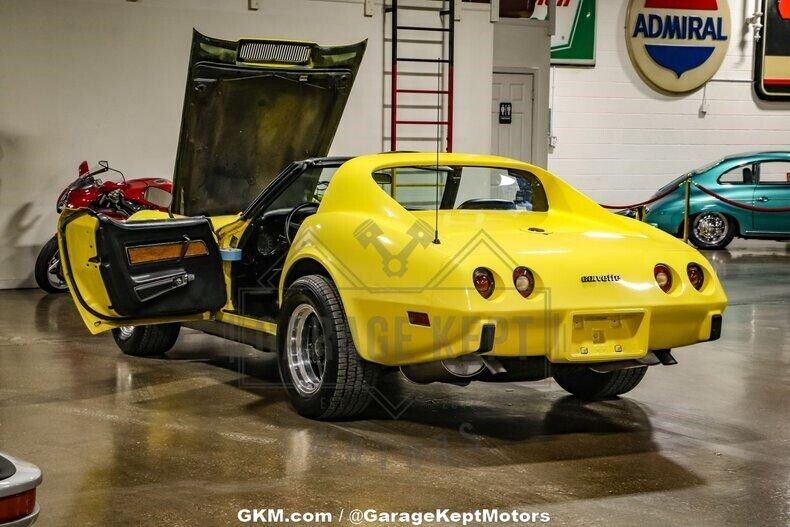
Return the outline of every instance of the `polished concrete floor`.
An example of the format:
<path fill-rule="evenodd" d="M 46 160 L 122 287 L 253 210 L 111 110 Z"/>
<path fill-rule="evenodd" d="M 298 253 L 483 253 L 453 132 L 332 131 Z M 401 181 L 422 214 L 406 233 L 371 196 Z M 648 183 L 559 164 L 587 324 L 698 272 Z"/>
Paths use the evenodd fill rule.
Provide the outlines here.
<path fill-rule="evenodd" d="M 323 424 L 298 417 L 289 407 L 278 384 L 273 358 L 247 347 L 188 331 L 165 360 L 138 359 L 122 356 L 108 335 L 90 337 L 67 296 L 49 297 L 33 290 L 0 292 L 0 449 L 39 464 L 46 476 L 39 494 L 42 510 L 40 526 L 236 525 L 238 508 L 271 507 L 305 511 L 352 509 L 406 510 L 502 508 L 550 513 L 553 525 L 789 525 L 790 514 L 790 254 L 785 243 L 738 242 L 728 251 L 711 255 L 731 299 L 721 340 L 677 351 L 678 366 L 653 368 L 639 388 L 619 400 L 585 405 L 566 395 L 553 381 L 512 385 L 416 386 L 391 378 L 386 389 L 390 402 L 374 409 L 367 420 Z"/>

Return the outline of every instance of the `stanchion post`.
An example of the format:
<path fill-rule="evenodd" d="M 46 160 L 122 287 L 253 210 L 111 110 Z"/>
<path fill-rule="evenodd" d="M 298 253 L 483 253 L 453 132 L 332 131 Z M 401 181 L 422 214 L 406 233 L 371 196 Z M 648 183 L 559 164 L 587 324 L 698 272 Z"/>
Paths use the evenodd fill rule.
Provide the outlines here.
<path fill-rule="evenodd" d="M 683 240 L 685 243 L 689 243 L 689 228 L 690 206 L 690 197 L 691 179 L 687 178 L 684 182 L 685 187 L 684 206 L 684 217 Z"/>
<path fill-rule="evenodd" d="M 646 207 L 643 205 L 636 207 L 636 219 L 639 221 L 644 221 L 644 220 L 646 213 Z"/>

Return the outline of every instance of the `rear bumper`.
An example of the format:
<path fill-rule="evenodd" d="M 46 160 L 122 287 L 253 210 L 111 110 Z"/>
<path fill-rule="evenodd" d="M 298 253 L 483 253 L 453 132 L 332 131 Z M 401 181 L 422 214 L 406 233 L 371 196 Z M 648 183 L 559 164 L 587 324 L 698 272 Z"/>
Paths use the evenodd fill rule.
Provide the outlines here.
<path fill-rule="evenodd" d="M 13 469 L 6 472 L 8 475 L 0 480 L 0 499 L 15 500 L 26 493 L 31 494 L 35 498 L 34 490 L 42 483 L 42 474 L 39 467 L 0 452 L 0 457 L 8 461 L 13 465 Z M 24 502 L 24 512 L 33 511 L 21 518 L 4 522 L 0 521 L 0 527 L 25 527 L 31 525 L 37 520 L 40 510 L 38 503 Z"/>
<path fill-rule="evenodd" d="M 11 523 L 0 523 L 0 527 L 27 527 L 33 525 L 37 520 L 40 512 L 40 508 L 38 504 L 36 504 L 35 509 L 31 514 L 23 518 L 18 519 L 10 522 Z"/>
<path fill-rule="evenodd" d="M 674 303 L 660 306 L 581 309 L 538 307 L 517 312 L 502 310 L 468 310 L 422 305 L 377 302 L 375 308 L 363 302 L 353 311 L 376 313 L 370 317 L 348 316 L 358 351 L 363 358 L 380 364 L 396 366 L 444 360 L 474 353 L 503 357 L 544 356 L 552 363 L 592 363 L 639 359 L 652 350 L 672 349 L 719 338 L 721 330 L 721 317 L 725 302 Z M 430 327 L 410 324 L 406 315 L 407 310 L 428 313 Z"/>

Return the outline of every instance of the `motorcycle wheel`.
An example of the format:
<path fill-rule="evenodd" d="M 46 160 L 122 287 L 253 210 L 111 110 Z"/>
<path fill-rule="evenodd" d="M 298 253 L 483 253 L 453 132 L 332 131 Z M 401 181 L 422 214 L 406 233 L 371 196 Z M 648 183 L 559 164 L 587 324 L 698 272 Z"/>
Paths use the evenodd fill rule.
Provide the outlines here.
<path fill-rule="evenodd" d="M 53 294 L 66 292 L 68 287 L 62 273 L 58 247 L 58 241 L 56 236 L 53 236 L 42 248 L 36 260 L 34 272 L 34 277 L 38 286 L 47 293 Z"/>

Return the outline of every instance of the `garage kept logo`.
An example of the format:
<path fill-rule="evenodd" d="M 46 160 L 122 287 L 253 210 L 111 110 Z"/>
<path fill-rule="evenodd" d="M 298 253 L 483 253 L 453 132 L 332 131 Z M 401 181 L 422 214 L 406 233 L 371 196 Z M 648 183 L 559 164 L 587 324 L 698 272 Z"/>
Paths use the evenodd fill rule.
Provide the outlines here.
<path fill-rule="evenodd" d="M 657 89 L 674 93 L 685 93 L 699 88 L 716 73 L 726 55 L 730 33 L 730 15 L 727 0 L 630 0 L 626 23 L 626 39 L 630 57 L 636 69 L 645 80 Z"/>

